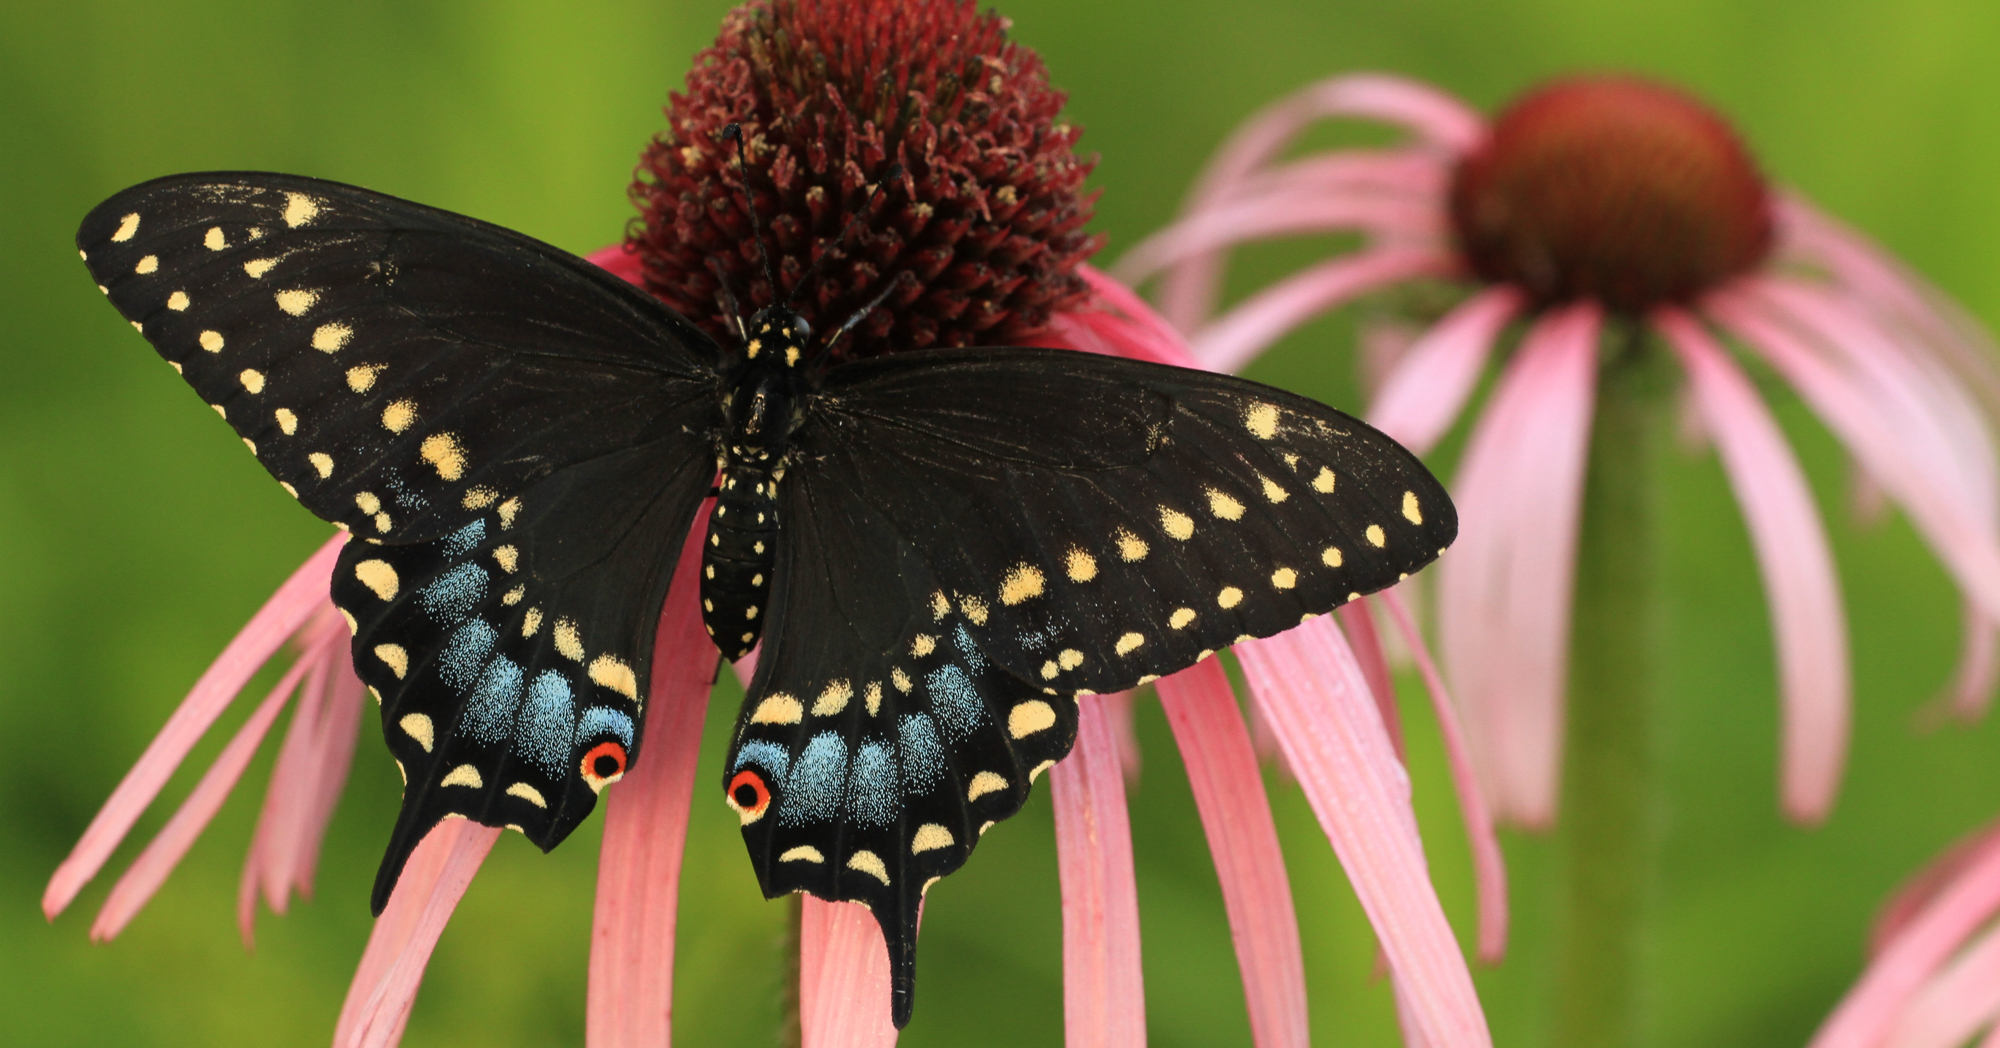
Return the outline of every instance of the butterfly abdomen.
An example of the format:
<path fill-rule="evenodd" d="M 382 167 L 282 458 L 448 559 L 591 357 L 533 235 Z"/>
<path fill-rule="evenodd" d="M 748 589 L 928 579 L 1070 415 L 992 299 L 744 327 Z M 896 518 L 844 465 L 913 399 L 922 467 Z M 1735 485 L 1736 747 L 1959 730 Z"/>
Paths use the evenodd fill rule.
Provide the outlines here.
<path fill-rule="evenodd" d="M 718 649 L 732 661 L 748 653 L 758 642 L 766 616 L 779 523 L 774 473 L 752 466 L 732 463 L 721 478 L 716 505 L 708 523 L 701 583 L 705 624 Z"/>

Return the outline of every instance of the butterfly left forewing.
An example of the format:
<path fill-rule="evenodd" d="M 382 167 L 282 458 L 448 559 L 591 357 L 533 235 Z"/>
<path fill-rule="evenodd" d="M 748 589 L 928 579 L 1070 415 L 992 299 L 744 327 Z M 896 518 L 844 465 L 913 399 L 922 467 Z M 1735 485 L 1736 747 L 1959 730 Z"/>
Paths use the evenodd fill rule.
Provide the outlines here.
<path fill-rule="evenodd" d="M 1270 636 L 1363 594 L 1391 585 L 1435 559 L 1456 536 L 1456 512 L 1442 487 L 1412 454 L 1359 421 L 1308 399 L 1237 378 L 1056 349 L 935 351 L 862 362 L 829 373 L 825 399 L 797 438 L 803 470 L 837 471 L 866 496 L 881 525 L 909 541 L 937 583 L 935 598 L 963 615 L 982 649 L 1018 676 L 1067 694 L 1121 690 L 1182 668 L 1240 639 Z"/>

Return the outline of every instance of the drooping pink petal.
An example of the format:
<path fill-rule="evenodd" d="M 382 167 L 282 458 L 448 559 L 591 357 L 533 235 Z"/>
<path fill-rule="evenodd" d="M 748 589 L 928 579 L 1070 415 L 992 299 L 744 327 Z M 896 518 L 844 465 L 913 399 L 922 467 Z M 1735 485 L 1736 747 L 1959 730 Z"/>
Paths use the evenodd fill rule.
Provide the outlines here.
<path fill-rule="evenodd" d="M 1209 370 L 1234 371 L 1299 324 L 1317 314 L 1379 288 L 1423 276 L 1447 276 L 1456 273 L 1460 264 L 1454 254 L 1440 247 L 1380 247 L 1323 262 L 1267 288 L 1200 329 L 1190 338 L 1196 358 Z"/>
<path fill-rule="evenodd" d="M 1401 632 L 1424 681 L 1438 723 L 1473 860 L 1478 906 L 1478 957 L 1488 963 L 1498 963 L 1505 955 L 1509 922 L 1509 908 L 1506 868 L 1490 808 L 1477 780 L 1464 732 L 1438 669 L 1409 609 L 1393 588 L 1378 595 Z"/>
<path fill-rule="evenodd" d="M 1437 241 L 1443 236 L 1443 214 L 1434 201 L 1340 194 L 1325 186 L 1303 185 L 1229 201 L 1189 216 L 1143 240 L 1119 260 L 1113 272 L 1120 278 L 1134 282 L 1188 258 L 1201 256 L 1248 241 L 1283 236 L 1330 233 L 1355 230 L 1387 239 Z"/>
<path fill-rule="evenodd" d="M 1301 945 L 1287 873 L 1257 759 L 1227 676 L 1217 659 L 1209 659 L 1157 682 L 1156 689 L 1183 761 L 1219 879 L 1243 983 L 1254 1043 L 1260 1048 L 1304 1048 L 1310 1041 Z"/>
<path fill-rule="evenodd" d="M 1442 234 L 1444 196 L 1450 185 L 1452 173 L 1450 165 L 1441 163 L 1437 151 L 1427 146 L 1407 146 L 1385 149 L 1344 149 L 1308 156 L 1259 169 L 1237 182 L 1225 199 L 1235 202 L 1310 190 L 1354 200 L 1370 199 L 1426 203 L 1436 216 L 1432 227 Z M 1124 269 L 1125 261 L 1122 257 L 1115 270 L 1121 279 L 1136 282 Z"/>
<path fill-rule="evenodd" d="M 97 872 L 195 744 L 259 668 L 325 601 L 333 565 L 347 536 L 342 531 L 304 563 L 259 610 L 205 672 L 108 799 L 67 858 L 54 873 L 42 899 L 44 915 L 53 920 Z"/>
<path fill-rule="evenodd" d="M 1987 617 L 1968 601 L 1962 605 L 1962 635 L 1960 660 L 1952 678 L 1938 702 L 1959 720 L 1971 721 L 1983 716 L 1990 706 L 1996 683 L 2000 683 L 2000 622 Z"/>
<path fill-rule="evenodd" d="M 1916 992 L 1972 932 L 2000 910 L 2000 845 L 1989 839 L 1955 881 L 1941 891 L 1886 945 L 1809 1043 L 1809 1048 L 1876 1048 Z"/>
<path fill-rule="evenodd" d="M 1498 335 L 1524 308 L 1520 292 L 1504 285 L 1484 290 L 1453 310 L 1411 347 L 1375 397 L 1366 415 L 1369 423 L 1420 455 L 1429 452 L 1455 421 L 1472 394 Z"/>
<path fill-rule="evenodd" d="M 1763 578 L 1779 660 L 1783 718 L 1781 790 L 1784 810 L 1792 819 L 1809 824 L 1823 820 L 1834 802 L 1846 756 L 1850 716 L 1850 676 L 1843 604 L 1830 548 L 1806 479 L 1776 423 L 1751 384 L 1697 320 L 1680 309 L 1662 309 L 1653 320 L 1677 354 L 1745 518 Z"/>
<path fill-rule="evenodd" d="M 1143 765 L 1143 757 L 1140 749 L 1135 722 L 1135 692 L 1127 691 L 1098 696 L 1098 701 L 1109 723 L 1112 736 L 1116 742 L 1120 765 L 1128 788 L 1138 784 Z"/>
<path fill-rule="evenodd" d="M 718 659 L 703 626 L 699 606 L 701 546 L 708 511 L 706 506 L 693 522 L 658 623 L 641 749 L 622 780 L 608 789 L 591 948 L 586 1041 L 589 1048 L 666 1048 L 670 1045 L 678 887 L 703 724 Z"/>
<path fill-rule="evenodd" d="M 1100 702 L 1087 696 L 1080 703 L 1076 747 L 1049 774 L 1055 817 L 1063 918 L 1063 957 L 1066 1043 L 1075 1048 L 1142 1048 L 1146 1042 L 1138 909 L 1122 768 L 1118 756 L 1115 729 Z"/>
<path fill-rule="evenodd" d="M 1439 632 L 1480 777 L 1497 816 L 1529 827 L 1546 827 L 1554 818 L 1559 775 L 1573 576 L 1589 430 L 1594 401 L 1597 339 L 1602 316 L 1595 305 L 1579 304 L 1547 312 L 1528 333 L 1476 426 L 1453 488 L 1461 523 L 1459 541 L 1439 565 Z"/>
<path fill-rule="evenodd" d="M 1335 77 L 1310 86 L 1266 107 L 1243 125 L 1220 148 L 1191 191 L 1184 214 L 1197 214 L 1234 195 L 1239 185 L 1277 157 L 1294 136 L 1310 124 L 1328 118 L 1359 118 L 1399 124 L 1412 132 L 1436 153 L 1441 170 L 1485 136 L 1483 118 L 1459 101 L 1426 85 L 1396 77 L 1363 74 Z M 1208 316 L 1215 299 L 1223 253 L 1188 258 L 1168 274 L 1161 287 L 1162 313 L 1177 329 L 1191 332 Z"/>
<path fill-rule="evenodd" d="M 316 661 L 304 680 L 299 700 L 277 757 L 252 846 L 252 853 L 259 857 L 258 882 L 267 905 L 278 914 L 287 912 L 289 893 L 295 881 L 293 865 L 299 857 L 314 802 L 312 785 L 317 776 L 315 739 L 326 716 L 325 701 L 330 693 L 331 667 L 324 659 Z"/>
<path fill-rule="evenodd" d="M 1871 926 L 1869 937 L 1869 952 L 1871 957 L 1879 954 L 1892 941 L 1949 886 L 1990 850 L 2000 848 L 2000 818 L 1961 838 L 1900 885 L 1882 906 Z"/>
<path fill-rule="evenodd" d="M 1239 644 L 1235 649 L 1255 699 L 1276 730 L 1279 744 L 1346 871 L 1401 989 L 1407 996 L 1412 1022 L 1429 1044 L 1457 1048 L 1484 1048 L 1492 1043 L 1467 967 L 1430 881 L 1410 803 L 1408 777 L 1396 760 L 1354 657 L 1330 617 L 1320 616 L 1276 637 Z"/>
<path fill-rule="evenodd" d="M 1965 593 L 1986 615 L 2000 617 L 2000 541 L 1958 492 L 1947 490 L 1933 464 L 1917 461 L 1903 435 L 1872 399 L 1870 389 L 1824 360 L 1805 338 L 1739 292 L 1716 293 L 1704 301 L 1705 310 L 1755 349 L 1796 388 L 1816 414 L 1902 507 Z"/>
<path fill-rule="evenodd" d="M 1900 1015 L 1885 1041 L 1885 1048 L 1958 1048 L 2000 1015 L 2000 928 L 1988 928 L 1925 985 Z"/>
<path fill-rule="evenodd" d="M 886 945 L 879 926 L 865 905 L 845 902 L 828 902 L 807 894 L 803 899 L 800 948 L 801 956 L 800 1009 L 802 1048 L 889 1048 L 898 1038 L 890 1013 L 890 976 Z"/>
<path fill-rule="evenodd" d="M 366 687 L 353 672 L 350 650 L 344 645 L 333 655 L 327 708 L 315 746 L 314 765 L 318 771 L 306 796 L 307 806 L 291 867 L 293 888 L 303 896 L 311 896 L 320 849 L 350 772 L 359 731 Z"/>
<path fill-rule="evenodd" d="M 1180 334 L 1170 327 L 1143 299 L 1120 282 L 1088 265 L 1080 265 L 1077 271 L 1093 291 L 1094 301 L 1084 308 L 1062 312 L 1053 317 L 1048 334 L 1049 345 L 1192 368 L 1200 367 Z"/>
<path fill-rule="evenodd" d="M 304 657 L 290 669 L 228 743 L 184 802 L 112 889 L 91 930 L 92 939 L 105 942 L 118 935 L 166 879 L 232 791 L 311 662 Z"/>
<path fill-rule="evenodd" d="M 431 829 L 412 854 L 382 915 L 377 920 L 337 1022 L 333 1048 L 393 1048 L 401 1039 L 425 968 L 450 916 L 502 830 L 450 816 Z"/>
<path fill-rule="evenodd" d="M 1407 764 L 1406 745 L 1392 675 L 1380 634 L 1366 602 L 1354 601 L 1339 608 L 1336 613 L 1365 680 L 1398 760 Z"/>

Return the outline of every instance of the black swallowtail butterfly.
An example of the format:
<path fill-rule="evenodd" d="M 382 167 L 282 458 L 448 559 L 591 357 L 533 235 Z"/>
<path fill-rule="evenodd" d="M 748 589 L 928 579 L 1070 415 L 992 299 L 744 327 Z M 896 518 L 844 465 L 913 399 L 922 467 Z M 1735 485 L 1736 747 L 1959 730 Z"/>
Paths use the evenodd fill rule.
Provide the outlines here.
<path fill-rule="evenodd" d="M 516 828 L 546 850 L 561 842 L 638 754 L 656 621 L 687 530 L 713 491 L 701 583 L 705 617 L 719 650 L 733 658 L 764 642 L 726 763 L 724 786 L 767 897 L 798 890 L 870 906 L 890 949 L 897 1026 L 911 1014 L 916 910 L 929 884 L 961 867 L 986 828 L 1020 810 L 1034 779 L 1072 747 L 1079 695 L 1134 688 L 1245 638 L 1270 636 L 1420 569 L 1456 537 L 1456 515 L 1446 493 L 1415 457 L 1365 424 L 1311 400 L 1232 377 L 1056 349 L 935 349 L 818 368 L 808 325 L 782 305 L 762 309 L 728 350 L 659 302 L 578 258 L 510 230 L 350 186 L 270 173 L 207 173 L 156 179 L 113 196 L 83 220 L 77 244 L 104 293 L 307 509 L 351 532 L 331 592 L 354 630 L 354 664 L 381 704 L 384 735 L 408 785 L 372 900 L 379 913 L 417 841 L 448 815 Z"/>

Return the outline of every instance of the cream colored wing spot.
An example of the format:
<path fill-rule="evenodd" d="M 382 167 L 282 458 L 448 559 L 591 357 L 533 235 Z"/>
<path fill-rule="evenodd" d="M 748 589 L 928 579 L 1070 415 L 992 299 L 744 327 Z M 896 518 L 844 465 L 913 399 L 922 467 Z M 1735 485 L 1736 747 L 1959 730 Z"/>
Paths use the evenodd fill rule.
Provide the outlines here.
<path fill-rule="evenodd" d="M 274 268 L 278 260 L 274 258 L 261 258 L 246 261 L 242 267 L 247 275 L 254 279 L 260 279 Z"/>
<path fill-rule="evenodd" d="M 1169 618 L 1169 626 L 1176 630 L 1183 629 L 1195 621 L 1197 614 L 1192 608 L 1183 607 L 1175 610 Z"/>
<path fill-rule="evenodd" d="M 1176 540 L 1185 541 L 1192 537 L 1194 530 L 1193 519 L 1186 514 L 1162 505 L 1159 509 L 1159 515 L 1163 531 Z"/>
<path fill-rule="evenodd" d="M 462 507 L 469 510 L 476 510 L 483 509 L 490 505 L 497 499 L 498 495 L 494 489 L 483 486 L 479 486 L 468 490 L 464 495 L 461 501 Z"/>
<path fill-rule="evenodd" d="M 245 438 L 241 438 L 247 449 L 254 455 L 258 452 L 255 443 L 247 437 Z"/>
<path fill-rule="evenodd" d="M 280 486 L 292 497 L 295 499 L 299 498 L 296 488 L 287 482 L 280 482 Z"/>
<path fill-rule="evenodd" d="M 577 625 L 573 619 L 562 617 L 557 620 L 553 632 L 554 645 L 560 654 L 574 661 L 582 662 L 584 655 L 584 648 Z"/>
<path fill-rule="evenodd" d="M 334 353 L 345 347 L 352 338 L 353 330 L 348 324 L 335 322 L 321 325 L 313 333 L 311 343 L 313 348 L 325 353 Z"/>
<path fill-rule="evenodd" d="M 399 727 L 410 737 L 419 744 L 425 752 L 432 752 L 435 740 L 434 725 L 430 717 L 420 713 L 411 713 L 399 719 Z"/>
<path fill-rule="evenodd" d="M 590 663 L 587 670 L 589 678 L 595 683 L 636 702 L 639 697 L 636 676 L 632 668 L 620 658 L 610 654 L 602 654 Z"/>
<path fill-rule="evenodd" d="M 351 636 L 358 634 L 358 621 L 347 609 L 335 607 L 349 627 Z"/>
<path fill-rule="evenodd" d="M 386 369 L 386 365 L 374 364 L 350 368 L 346 373 L 346 381 L 351 391 L 357 393 L 366 393 L 373 387 L 380 373 Z"/>
<path fill-rule="evenodd" d="M 1281 568 L 1271 574 L 1271 582 L 1274 588 L 1285 590 L 1295 588 L 1298 577 L 1297 572 L 1290 568 Z"/>
<path fill-rule="evenodd" d="M 318 203 L 307 196 L 296 192 L 287 192 L 287 204 L 282 217 L 289 228 L 297 228 L 310 222 L 318 215 L 320 208 Z"/>
<path fill-rule="evenodd" d="M 191 303 L 188 295 L 183 291 L 174 291 L 167 300 L 167 306 L 171 311 L 182 312 L 188 309 Z"/>
<path fill-rule="evenodd" d="M 955 843 L 955 839 L 948 829 L 941 824 L 925 823 L 918 828 L 912 839 L 911 851 L 913 855 L 929 851 L 952 847 Z"/>
<path fill-rule="evenodd" d="M 823 855 L 817 848 L 810 845 L 800 845 L 787 850 L 781 854 L 778 861 L 782 863 L 800 861 L 823 864 L 825 860 Z"/>
<path fill-rule="evenodd" d="M 386 643 L 374 646 L 373 652 L 392 672 L 397 679 L 405 678 L 409 663 L 407 651 L 398 644 Z"/>
<path fill-rule="evenodd" d="M 265 387 L 266 381 L 265 376 L 260 372 L 254 369 L 245 369 L 238 374 L 239 382 L 246 391 L 252 394 L 260 394 Z"/>
<path fill-rule="evenodd" d="M 1089 553 L 1078 547 L 1073 547 L 1065 554 L 1065 572 L 1070 581 L 1077 583 L 1083 583 L 1091 581 L 1096 577 L 1098 570 L 1096 559 Z"/>
<path fill-rule="evenodd" d="M 525 584 L 517 584 L 503 594 L 502 603 L 506 606 L 514 606 L 519 604 L 525 595 Z"/>
<path fill-rule="evenodd" d="M 1361 599 L 1363 595 L 1358 592 L 1350 592 L 1346 598 L 1347 602 L 1350 602 Z"/>
<path fill-rule="evenodd" d="M 1258 475 L 1264 496 L 1269 502 L 1275 504 L 1284 502 L 1290 497 L 1290 493 L 1272 479 Z"/>
<path fill-rule="evenodd" d="M 523 504 L 518 496 L 508 499 L 501 503 L 496 512 L 500 519 L 503 530 L 511 528 Z"/>
<path fill-rule="evenodd" d="M 474 765 L 468 763 L 459 765 L 447 774 L 440 782 L 440 786 L 464 786 L 476 789 L 483 788 L 483 779 L 479 771 Z"/>
<path fill-rule="evenodd" d="M 1243 598 L 1243 590 L 1233 586 L 1224 587 L 1218 594 L 1217 602 L 1220 607 L 1226 609 L 1231 609 L 1239 605 Z"/>
<path fill-rule="evenodd" d="M 829 683 L 815 700 L 811 710 L 813 716 L 832 716 L 844 711 L 852 697 L 853 689 L 850 682 L 845 679 L 838 679 Z"/>
<path fill-rule="evenodd" d="M 492 554 L 494 560 L 504 571 L 510 574 L 516 572 L 518 567 L 519 555 L 517 547 L 510 544 L 501 546 L 495 549 Z"/>
<path fill-rule="evenodd" d="M 1030 782 L 1032 783 L 1038 780 L 1039 776 L 1055 765 L 1056 761 L 1052 760 L 1045 760 L 1030 771 Z"/>
<path fill-rule="evenodd" d="M 1042 570 L 1032 565 L 1021 563 L 1012 568 L 1003 580 L 999 595 L 1003 604 L 1013 606 L 1041 596 L 1045 593 L 1046 580 Z M 972 617 L 968 611 L 968 618 Z"/>
<path fill-rule="evenodd" d="M 333 470 L 334 462 L 330 456 L 322 452 L 314 452 L 307 456 L 309 462 L 321 479 L 329 479 Z"/>
<path fill-rule="evenodd" d="M 754 711 L 750 720 L 752 724 L 767 724 L 788 725 L 801 723 L 804 715 L 804 705 L 795 697 L 785 692 L 774 692 L 762 699 Z"/>
<path fill-rule="evenodd" d="M 218 332 L 211 330 L 204 330 L 198 335 L 197 342 L 205 350 L 212 353 L 219 353 L 225 344 L 224 337 Z"/>
<path fill-rule="evenodd" d="M 883 697 L 883 689 L 880 681 L 869 681 L 864 690 L 864 702 L 866 710 L 871 717 L 878 715 Z"/>
<path fill-rule="evenodd" d="M 439 433 L 425 438 L 419 448 L 420 458 L 434 467 L 441 478 L 447 481 L 456 481 L 462 477 L 466 466 L 466 456 L 454 433 Z"/>
<path fill-rule="evenodd" d="M 1336 485 L 1336 476 L 1328 467 L 1321 467 L 1311 484 L 1315 490 L 1323 494 L 1330 494 L 1334 492 Z"/>
<path fill-rule="evenodd" d="M 1279 409 L 1273 404 L 1258 402 L 1250 405 L 1245 411 L 1243 418 L 1246 430 L 1258 439 L 1269 440 L 1275 437 L 1279 421 Z"/>
<path fill-rule="evenodd" d="M 226 249 L 228 245 L 224 231 L 217 225 L 209 229 L 205 235 L 203 243 L 208 250 L 219 251 Z"/>
<path fill-rule="evenodd" d="M 285 313 L 294 317 L 301 317 L 317 303 L 320 297 L 320 291 L 315 289 L 296 289 L 276 293 L 274 297 L 277 306 Z"/>
<path fill-rule="evenodd" d="M 1075 670 L 1084 662 L 1084 654 L 1076 649 L 1065 649 L 1058 654 L 1057 661 L 1062 669 L 1066 671 Z"/>
<path fill-rule="evenodd" d="M 534 636 L 538 631 L 543 619 L 543 612 L 538 608 L 530 608 L 524 615 L 522 626 L 522 637 L 527 638 Z"/>
<path fill-rule="evenodd" d="M 988 609 L 984 601 L 977 597 L 967 596 L 962 596 L 959 601 L 958 606 L 961 613 L 975 625 L 985 625 L 988 617 Z"/>
<path fill-rule="evenodd" d="M 1040 669 L 1040 674 L 1043 680 L 1052 680 L 1059 674 L 1060 669 L 1057 663 L 1052 660 L 1044 662 Z"/>
<path fill-rule="evenodd" d="M 1216 488 L 1208 488 L 1206 493 L 1211 513 L 1218 518 L 1230 521 L 1236 521 L 1242 519 L 1245 509 L 1243 503 Z"/>
<path fill-rule="evenodd" d="M 149 275 L 158 271 L 159 265 L 158 256 L 149 254 L 141 258 L 135 267 L 135 273 L 141 275 Z"/>
<path fill-rule="evenodd" d="M 377 559 L 361 561 L 355 565 L 354 572 L 357 580 L 377 595 L 379 599 L 386 601 L 394 598 L 399 590 L 399 579 L 394 568 L 385 561 Z"/>
<path fill-rule="evenodd" d="M 113 242 L 125 242 L 130 240 L 136 233 L 140 225 L 141 217 L 139 213 L 131 213 L 123 216 L 119 227 L 110 238 Z"/>
<path fill-rule="evenodd" d="M 373 521 L 379 532 L 386 533 L 392 529 L 393 525 L 392 517 L 384 511 L 373 515 Z"/>
<path fill-rule="evenodd" d="M 893 667 L 891 673 L 891 683 L 898 692 L 908 694 L 912 691 L 913 682 L 906 672 L 900 667 Z"/>
<path fill-rule="evenodd" d="M 871 851 L 861 850 L 852 854 L 845 865 L 849 868 L 876 878 L 885 886 L 891 882 L 887 869 L 881 858 Z"/>
<path fill-rule="evenodd" d="M 1127 530 L 1120 528 L 1114 536 L 1118 546 L 1121 559 L 1128 563 L 1135 563 L 1144 560 L 1149 552 L 1149 544 Z M 1189 524 L 1191 534 L 1191 520 Z"/>
<path fill-rule="evenodd" d="M 1115 645 L 1115 650 L 1118 655 L 1125 656 L 1143 646 L 1146 639 L 1143 634 L 1135 632 L 1127 632 L 1120 636 Z"/>
<path fill-rule="evenodd" d="M 936 645 L 936 638 L 928 634 L 918 634 L 913 641 L 911 649 L 912 656 L 918 658 L 927 657 L 935 651 Z"/>
<path fill-rule="evenodd" d="M 1323 551 L 1321 557 L 1322 563 L 1329 567 L 1337 568 L 1342 566 L 1344 562 L 1342 551 L 1336 547 L 1328 546 Z"/>
<path fill-rule="evenodd" d="M 391 433 L 400 434 L 406 431 L 414 422 L 417 414 L 414 401 L 409 399 L 399 399 L 386 406 L 381 415 L 381 425 Z"/>
<path fill-rule="evenodd" d="M 1007 790 L 1009 783 L 1005 777 L 990 771 L 981 771 L 974 775 L 968 786 L 967 795 L 968 802 L 976 800 L 982 796 Z"/>
<path fill-rule="evenodd" d="M 941 621 L 950 613 L 951 607 L 949 600 L 942 591 L 934 591 L 931 600 L 931 610 L 935 620 Z"/>
<path fill-rule="evenodd" d="M 274 418 L 284 435 L 289 436 L 296 434 L 298 422 L 297 415 L 288 408 L 279 408 L 274 411 Z"/>
<path fill-rule="evenodd" d="M 1381 548 L 1386 546 L 1386 535 L 1384 531 L 1379 525 L 1371 524 L 1367 528 L 1364 534 L 1366 539 L 1370 545 Z"/>
<path fill-rule="evenodd" d="M 515 782 L 509 786 L 505 792 L 508 796 L 512 796 L 523 800 L 539 808 L 546 809 L 548 805 L 546 800 L 537 788 L 527 782 Z"/>
<path fill-rule="evenodd" d="M 1418 498 L 1413 491 L 1406 491 L 1403 496 L 1402 503 L 1402 516 L 1412 524 L 1419 525 L 1423 524 L 1423 516 Z"/>
<path fill-rule="evenodd" d="M 1021 739 L 1053 726 L 1057 719 L 1053 707 L 1041 700 L 1029 700 L 1014 706 L 1009 712 L 1008 728 L 1011 738 Z"/>

